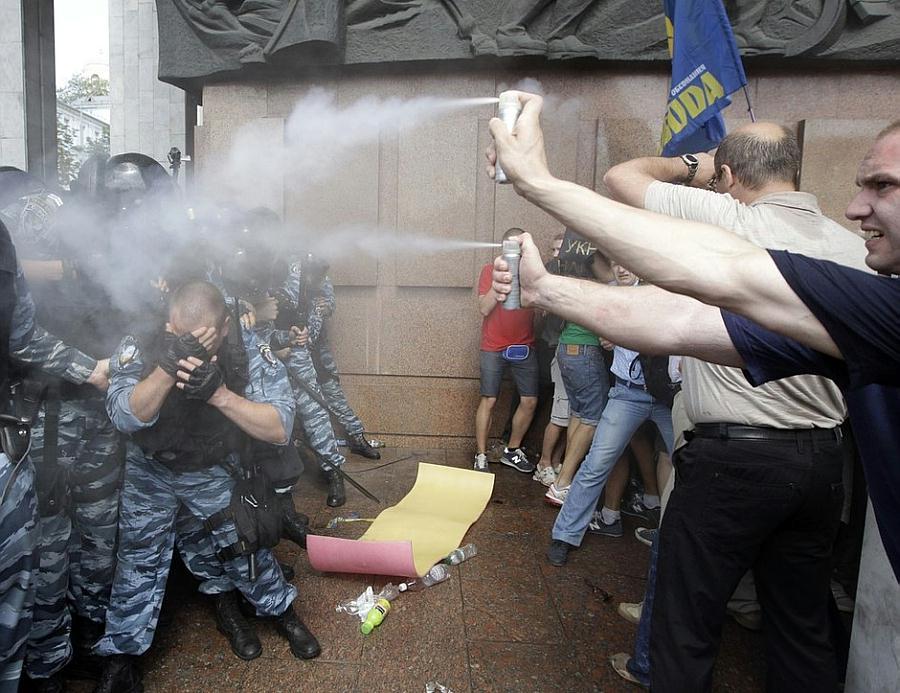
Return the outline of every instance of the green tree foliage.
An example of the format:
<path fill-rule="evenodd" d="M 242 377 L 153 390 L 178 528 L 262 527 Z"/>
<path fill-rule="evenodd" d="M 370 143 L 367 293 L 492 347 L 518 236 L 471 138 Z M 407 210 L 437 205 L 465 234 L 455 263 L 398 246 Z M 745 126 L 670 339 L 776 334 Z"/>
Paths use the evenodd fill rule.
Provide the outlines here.
<path fill-rule="evenodd" d="M 88 77 L 81 75 L 74 75 L 69 80 L 66 85 L 57 90 L 57 99 L 69 105 L 89 98 L 95 96 L 109 96 L 109 81 L 96 75 Z"/>
<path fill-rule="evenodd" d="M 59 184 L 66 188 L 77 173 L 79 162 L 76 153 L 78 149 L 75 145 L 73 132 L 64 121 L 57 114 L 57 146 L 58 172 Z"/>

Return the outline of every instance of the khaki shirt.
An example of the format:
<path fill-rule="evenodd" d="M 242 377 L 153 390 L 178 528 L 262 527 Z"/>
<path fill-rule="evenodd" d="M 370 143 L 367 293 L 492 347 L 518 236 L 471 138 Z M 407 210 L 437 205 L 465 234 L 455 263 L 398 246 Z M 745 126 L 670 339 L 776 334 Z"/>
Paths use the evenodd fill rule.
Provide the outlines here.
<path fill-rule="evenodd" d="M 765 248 L 791 251 L 864 270 L 866 252 L 863 239 L 823 215 L 814 196 L 803 192 L 787 192 L 765 195 L 748 206 L 725 194 L 655 181 L 648 189 L 645 198 L 645 209 L 671 216 L 713 224 L 730 230 L 748 241 Z M 829 380 L 815 376 L 796 376 L 753 387 L 748 383 L 741 370 L 707 363 L 693 358 L 685 358 L 682 363 L 684 404 L 687 415 L 693 424 L 717 422 L 791 429 L 816 427 L 831 428 L 843 422 L 847 415 L 846 405 L 837 386 Z"/>

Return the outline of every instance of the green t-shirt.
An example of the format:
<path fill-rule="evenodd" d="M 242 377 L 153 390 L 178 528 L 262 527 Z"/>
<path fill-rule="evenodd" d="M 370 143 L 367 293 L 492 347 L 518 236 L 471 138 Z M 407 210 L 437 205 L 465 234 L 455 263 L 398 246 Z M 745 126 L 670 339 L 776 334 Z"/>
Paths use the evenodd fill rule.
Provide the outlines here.
<path fill-rule="evenodd" d="M 600 342 L 598 336 L 578 324 L 571 322 L 567 322 L 560 335 L 559 344 L 590 345 L 599 346 Z"/>

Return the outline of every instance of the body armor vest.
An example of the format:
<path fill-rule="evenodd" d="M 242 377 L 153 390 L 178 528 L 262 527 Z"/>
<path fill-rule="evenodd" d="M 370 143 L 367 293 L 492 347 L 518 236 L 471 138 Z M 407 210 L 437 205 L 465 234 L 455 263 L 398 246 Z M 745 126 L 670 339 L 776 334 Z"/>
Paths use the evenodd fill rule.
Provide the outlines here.
<path fill-rule="evenodd" d="M 201 470 L 222 463 L 229 454 L 241 452 L 244 437 L 238 427 L 214 407 L 201 400 L 187 398 L 181 389 L 173 387 L 164 401 L 156 423 L 133 434 L 132 439 L 145 453 L 176 473 L 183 473 Z M 242 396 L 249 381 L 248 359 L 238 333 L 235 343 L 230 337 L 219 349 L 217 362 L 224 373 L 226 388 Z M 147 359 L 145 375 L 156 367 L 156 355 L 163 342 L 160 338 L 155 348 Z"/>

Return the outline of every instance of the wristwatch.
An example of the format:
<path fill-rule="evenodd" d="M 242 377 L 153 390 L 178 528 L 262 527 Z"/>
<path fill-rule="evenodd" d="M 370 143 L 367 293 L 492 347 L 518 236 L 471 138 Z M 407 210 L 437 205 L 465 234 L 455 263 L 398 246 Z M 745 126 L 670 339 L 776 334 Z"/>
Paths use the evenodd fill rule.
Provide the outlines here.
<path fill-rule="evenodd" d="M 683 154 L 680 158 L 688 168 L 688 172 L 683 184 L 686 185 L 690 184 L 696 175 L 700 165 L 698 158 L 692 154 Z"/>

